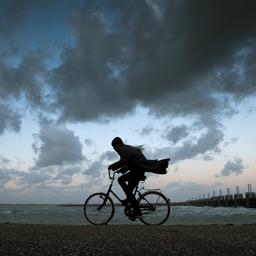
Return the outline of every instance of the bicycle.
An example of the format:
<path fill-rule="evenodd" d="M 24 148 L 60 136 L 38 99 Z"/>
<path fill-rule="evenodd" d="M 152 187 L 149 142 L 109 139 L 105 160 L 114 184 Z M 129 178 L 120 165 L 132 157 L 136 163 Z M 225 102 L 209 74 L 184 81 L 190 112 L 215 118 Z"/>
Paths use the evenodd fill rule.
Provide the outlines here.
<path fill-rule="evenodd" d="M 160 190 L 152 189 L 145 189 L 144 186 L 139 190 L 139 183 L 135 188 L 133 193 L 137 199 L 137 202 L 142 214 L 142 217 L 139 217 L 140 221 L 147 225 L 160 225 L 164 223 L 168 218 L 170 214 L 170 203 L 164 194 Z M 121 200 L 118 196 L 112 189 L 113 184 L 115 180 L 115 176 L 119 171 L 114 171 L 112 176 L 109 169 L 108 174 L 111 181 L 107 193 L 100 192 L 90 195 L 86 200 L 84 204 L 84 215 L 88 222 L 94 225 L 101 225 L 109 223 L 113 217 L 115 212 L 115 205 L 110 195 L 111 194 L 123 205 Z M 125 205 L 124 213 L 131 221 L 136 219 L 133 213 L 133 208 L 129 205 Z M 141 194 L 141 190 L 145 190 L 145 192 Z M 141 182 L 145 181 L 146 177 Z"/>

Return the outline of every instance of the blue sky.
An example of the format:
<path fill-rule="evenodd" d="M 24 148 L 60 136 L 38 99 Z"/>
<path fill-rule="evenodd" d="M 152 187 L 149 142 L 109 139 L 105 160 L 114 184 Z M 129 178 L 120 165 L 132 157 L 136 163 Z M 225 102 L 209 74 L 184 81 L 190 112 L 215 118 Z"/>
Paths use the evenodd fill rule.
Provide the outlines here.
<path fill-rule="evenodd" d="M 242 192 L 246 191 L 249 182 L 255 191 L 255 161 L 254 152 L 256 135 L 255 72 L 256 4 L 252 1 L 205 1 L 199 4 L 196 0 L 186 1 L 149 0 L 135 1 L 35 1 L 0 0 L 0 160 L 1 203 L 81 203 L 89 194 L 106 188 L 108 181 L 106 166 L 119 159 L 109 144 L 115 136 L 121 136 L 128 145 L 144 145 L 146 156 L 150 159 L 172 158 L 167 176 L 149 175 L 145 186 L 161 188 L 172 200 L 184 200 L 223 189 L 224 194 L 228 186 L 235 193 L 235 186 L 239 185 Z M 116 190 L 122 193 L 117 185 Z"/>

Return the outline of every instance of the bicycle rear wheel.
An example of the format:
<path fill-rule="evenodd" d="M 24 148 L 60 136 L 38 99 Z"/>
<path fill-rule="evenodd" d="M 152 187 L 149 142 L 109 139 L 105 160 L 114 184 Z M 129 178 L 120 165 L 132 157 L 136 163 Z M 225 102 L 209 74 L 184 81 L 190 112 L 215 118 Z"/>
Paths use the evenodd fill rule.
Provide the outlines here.
<path fill-rule="evenodd" d="M 107 224 L 112 218 L 114 214 L 114 204 L 111 198 L 104 193 L 95 193 L 88 197 L 84 204 L 84 213 L 85 217 L 91 224 L 98 225 Z"/>
<path fill-rule="evenodd" d="M 144 224 L 151 225 L 158 225 L 162 224 L 168 219 L 170 212 L 170 204 L 167 198 L 161 193 L 157 191 L 149 191 L 140 195 L 138 199 L 138 204 L 140 208 L 142 213 L 142 217 L 140 219 Z"/>

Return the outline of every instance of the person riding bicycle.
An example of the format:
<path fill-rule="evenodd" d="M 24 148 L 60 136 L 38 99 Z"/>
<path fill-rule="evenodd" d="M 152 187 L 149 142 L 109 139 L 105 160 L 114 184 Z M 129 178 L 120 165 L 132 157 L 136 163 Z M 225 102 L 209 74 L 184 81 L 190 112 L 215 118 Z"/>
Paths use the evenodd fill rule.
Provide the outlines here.
<path fill-rule="evenodd" d="M 145 171 L 143 167 L 139 163 L 143 160 L 147 160 L 145 156 L 144 156 L 140 147 L 135 147 L 128 145 L 124 144 L 120 137 L 115 137 L 112 141 L 112 146 L 115 151 L 119 154 L 120 160 L 108 166 L 108 169 L 114 171 L 120 169 L 120 172 L 124 174 L 117 179 L 119 183 L 126 195 L 127 199 L 122 200 L 122 204 L 126 205 L 130 203 L 134 210 L 134 216 L 141 217 L 141 212 L 136 200 L 135 196 L 133 195 L 133 191 L 140 181 L 145 179 Z"/>

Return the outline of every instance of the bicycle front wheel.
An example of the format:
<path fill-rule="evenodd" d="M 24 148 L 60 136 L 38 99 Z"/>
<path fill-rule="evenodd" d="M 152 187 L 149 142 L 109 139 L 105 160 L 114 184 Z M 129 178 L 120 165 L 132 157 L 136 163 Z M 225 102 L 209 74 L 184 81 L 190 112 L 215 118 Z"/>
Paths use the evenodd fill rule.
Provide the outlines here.
<path fill-rule="evenodd" d="M 84 204 L 84 213 L 85 217 L 88 221 L 89 222 L 94 225 L 100 225 L 107 224 L 112 218 L 114 214 L 114 204 L 112 200 L 109 196 L 104 193 L 95 193 L 88 197 Z"/>
<path fill-rule="evenodd" d="M 157 191 L 149 191 L 140 195 L 138 199 L 138 204 L 140 208 L 142 213 L 142 217 L 140 219 L 144 224 L 151 225 L 160 225 L 164 223 L 168 218 L 170 213 L 170 204 L 167 198 L 161 193 Z"/>

